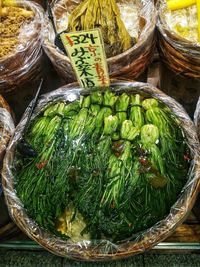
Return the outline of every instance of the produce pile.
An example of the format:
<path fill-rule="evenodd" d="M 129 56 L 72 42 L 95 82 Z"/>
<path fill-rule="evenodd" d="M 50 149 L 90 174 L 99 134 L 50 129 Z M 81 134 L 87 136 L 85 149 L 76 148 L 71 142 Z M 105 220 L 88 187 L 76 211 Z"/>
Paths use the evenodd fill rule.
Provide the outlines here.
<path fill-rule="evenodd" d="M 164 14 L 167 23 L 171 30 L 176 32 L 177 34 L 186 39 L 193 42 L 200 42 L 200 1 L 198 0 L 184 0 L 186 1 L 178 0 L 168 0 L 167 3 L 167 8 Z"/>
<path fill-rule="evenodd" d="M 34 15 L 33 11 L 23 8 L 15 6 L 14 5 L 13 1 L 3 1 L 3 6 L 1 6 L 1 0 L 0 3 L 0 59 L 4 57 L 9 55 L 17 50 L 22 43 L 26 41 L 23 35 L 21 37 L 20 34 L 24 31 L 26 31 L 25 28 L 32 20 L 34 16 Z"/>
<path fill-rule="evenodd" d="M 18 196 L 24 205 L 28 215 L 41 227 L 63 238 L 79 239 L 100 239 L 105 238 L 115 241 L 121 240 L 152 226 L 168 214 L 171 206 L 175 203 L 182 188 L 185 184 L 190 161 L 190 157 L 180 123 L 167 106 L 153 98 L 141 94 L 109 91 L 101 92 L 95 91 L 90 94 L 81 95 L 79 100 L 68 103 L 60 101 L 51 104 L 32 120 L 27 133 L 26 138 L 37 153 L 36 158 L 21 154 L 17 151 L 15 157 L 15 186 Z"/>
<path fill-rule="evenodd" d="M 102 32 L 105 46 L 106 53 L 108 57 L 115 56 L 129 49 L 132 44 L 131 37 L 128 32 L 121 18 L 119 7 L 117 5 L 115 0 L 100 0 L 102 1 L 94 0 L 85 0 L 79 4 L 73 11 L 69 17 L 68 29 L 67 30 L 68 32 L 72 32 L 84 30 L 88 30 L 96 28 L 100 28 Z"/>

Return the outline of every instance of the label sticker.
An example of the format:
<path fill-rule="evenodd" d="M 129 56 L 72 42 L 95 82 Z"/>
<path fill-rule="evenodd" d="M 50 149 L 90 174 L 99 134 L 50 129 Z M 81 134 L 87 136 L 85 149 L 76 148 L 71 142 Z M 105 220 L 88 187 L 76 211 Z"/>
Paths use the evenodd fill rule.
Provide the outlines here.
<path fill-rule="evenodd" d="M 100 29 L 95 29 L 88 31 L 82 31 L 71 33 L 62 33 L 60 36 L 66 51 L 71 61 L 71 63 L 76 74 L 78 80 L 81 86 L 85 88 L 102 87 L 108 87 L 110 84 L 108 69 L 104 47 L 102 35 Z"/>

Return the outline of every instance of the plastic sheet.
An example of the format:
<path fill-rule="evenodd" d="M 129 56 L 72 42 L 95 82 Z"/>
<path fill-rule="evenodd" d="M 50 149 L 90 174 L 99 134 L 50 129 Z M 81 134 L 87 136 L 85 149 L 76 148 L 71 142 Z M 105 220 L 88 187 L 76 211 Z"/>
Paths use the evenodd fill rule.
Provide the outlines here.
<path fill-rule="evenodd" d="M 200 163 L 199 152 L 199 143 L 195 127 L 183 108 L 177 102 L 149 84 L 117 82 L 112 84 L 112 89 L 116 92 L 126 92 L 131 95 L 133 93 L 139 93 L 153 97 L 166 104 L 174 115 L 178 118 L 181 127 L 184 133 L 187 144 L 189 148 L 192 159 L 191 164 L 186 183 L 177 199 L 176 203 L 172 206 L 169 214 L 162 220 L 158 222 L 147 230 L 136 233 L 129 238 L 125 240 L 117 242 L 112 242 L 106 239 L 98 240 L 80 240 L 76 242 L 70 240 L 64 240 L 42 229 L 28 216 L 23 204 L 17 196 L 15 188 L 15 175 L 13 166 L 15 161 L 16 145 L 20 138 L 27 120 L 28 108 L 17 128 L 15 134 L 8 148 L 4 163 L 3 174 L 3 183 L 5 198 L 11 215 L 19 227 L 31 238 L 48 250 L 60 256 L 68 257 L 74 259 L 94 261 L 103 261 L 123 258 L 149 250 L 155 245 L 160 242 L 172 233 L 175 229 L 186 217 L 194 204 L 199 188 Z M 87 94 L 87 91 L 80 89 L 75 83 L 61 88 L 48 94 L 42 96 L 38 103 L 33 115 L 32 120 L 37 116 L 51 104 L 60 101 L 72 102 L 79 98 L 80 94 Z"/>
<path fill-rule="evenodd" d="M 131 79 L 138 77 L 145 69 L 151 60 L 154 52 L 155 38 L 154 34 L 156 19 L 156 11 L 153 2 L 149 0 L 142 1 L 136 0 L 137 1 L 131 0 L 127 1 L 119 1 L 127 4 L 127 7 L 121 8 L 122 20 L 124 19 L 125 24 L 132 37 L 137 39 L 136 44 L 125 52 L 113 57 L 108 58 L 107 61 L 110 75 L 113 77 L 121 76 Z M 46 53 L 60 76 L 65 79 L 66 82 L 72 82 L 77 80 L 73 71 L 69 58 L 64 55 L 54 44 L 55 34 L 53 30 L 52 24 L 47 15 L 46 16 L 46 20 L 44 34 L 44 42 L 43 46 Z M 59 32 L 64 29 L 66 30 L 67 26 L 68 16 L 75 6 L 81 2 L 80 0 L 71 1 L 67 0 L 58 0 L 52 2 L 52 8 L 54 15 L 54 19 L 56 23 L 57 31 Z M 128 7 L 134 14 L 127 14 L 131 11 L 127 11 Z M 66 14 L 66 18 L 64 18 L 64 14 Z"/>
<path fill-rule="evenodd" d="M 159 40 L 158 44 L 160 53 L 162 60 L 175 72 L 187 76 L 194 78 L 200 78 L 200 46 L 199 42 L 195 41 L 197 37 L 197 22 L 194 22 L 195 17 L 197 20 L 197 16 L 194 12 L 195 10 L 192 6 L 190 13 L 186 12 L 187 17 L 183 11 L 175 11 L 178 15 L 180 12 L 180 16 L 171 14 L 171 12 L 166 10 L 166 0 L 160 0 L 157 5 L 159 12 L 159 16 L 157 24 Z M 177 30 L 173 30 L 173 25 L 182 22 L 183 26 L 182 30 L 188 26 L 192 25 L 195 29 L 188 29 L 188 33 L 185 33 L 185 38 L 180 35 Z M 185 19 L 185 21 L 182 20 Z M 168 22 L 171 21 L 171 23 Z"/>
<path fill-rule="evenodd" d="M 41 75 L 41 61 L 42 57 L 41 36 L 42 26 L 44 15 L 41 6 L 37 4 L 30 1 L 23 1 L 17 0 L 17 7 L 2 7 L 5 11 L 6 15 L 2 16 L 1 41 L 0 48 L 2 52 L 2 56 L 0 58 L 0 91 L 4 92 L 12 90 L 20 86 L 26 82 L 33 80 Z M 8 18 L 13 17 L 16 24 L 21 22 L 22 17 L 25 18 L 26 16 L 19 17 L 19 12 L 12 8 L 23 8 L 24 10 L 28 10 L 28 12 L 33 12 L 33 14 L 29 19 L 25 20 L 25 23 L 20 26 L 19 30 L 17 25 L 13 24 L 12 20 L 9 22 Z M 13 45 L 11 48 L 10 45 L 13 41 Z M 4 26 L 4 20 L 7 26 Z"/>
<path fill-rule="evenodd" d="M 200 141 L 200 97 L 199 100 L 198 100 L 194 116 L 194 121 L 197 128 L 197 131 L 199 139 Z"/>
<path fill-rule="evenodd" d="M 0 98 L 0 141 L 0 165 L 2 168 L 2 160 L 7 147 L 9 141 L 14 132 L 15 127 L 13 121 L 10 111 L 10 109 L 8 105 L 5 101 L 1 95 Z M 2 190 L 1 179 L 0 181 L 0 196 L 2 192 Z"/>

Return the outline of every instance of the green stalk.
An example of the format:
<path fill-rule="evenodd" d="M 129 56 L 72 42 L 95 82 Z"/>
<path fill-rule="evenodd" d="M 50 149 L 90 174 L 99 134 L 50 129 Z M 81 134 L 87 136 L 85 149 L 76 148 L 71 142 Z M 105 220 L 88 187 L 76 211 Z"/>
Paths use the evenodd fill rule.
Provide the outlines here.
<path fill-rule="evenodd" d="M 160 107 L 159 106 L 158 102 L 154 99 L 145 99 L 147 100 L 143 101 L 143 106 L 147 109 L 146 112 L 145 117 L 147 122 L 152 124 L 158 127 L 160 136 L 161 150 L 162 156 L 164 157 L 168 154 L 171 156 L 166 160 L 168 160 L 173 164 L 177 164 L 177 155 L 180 148 L 178 142 L 181 136 L 181 143 L 183 143 L 182 140 L 182 135 L 181 131 L 177 125 L 177 121 L 176 119 L 172 117 L 170 113 L 166 113 L 166 111 Z"/>
<path fill-rule="evenodd" d="M 125 191 L 125 186 L 126 182 L 129 178 L 132 167 L 131 156 L 131 143 L 139 134 L 139 130 L 134 127 L 131 121 L 126 120 L 122 123 L 121 130 L 121 138 L 125 140 L 121 142 L 122 149 L 117 151 L 115 154 L 110 156 L 109 163 L 108 181 L 102 198 L 101 205 L 103 207 L 107 206 L 108 207 L 113 207 L 118 208 L 122 203 Z"/>
<path fill-rule="evenodd" d="M 127 111 L 129 104 L 129 96 L 125 93 L 123 93 L 123 94 L 119 96 L 117 100 L 115 105 L 116 115 L 118 118 L 120 125 L 127 119 Z"/>
<path fill-rule="evenodd" d="M 141 129 L 141 140 L 142 146 L 147 152 L 148 156 L 142 160 L 141 159 L 141 163 L 143 166 L 144 170 L 146 169 L 147 174 L 149 171 L 152 175 L 151 176 L 150 183 L 155 187 L 163 187 L 167 185 L 168 179 L 166 176 L 166 172 L 165 165 L 162 155 L 156 143 L 158 143 L 159 139 L 159 131 L 156 125 L 148 124 L 148 125 L 144 125 Z"/>
<path fill-rule="evenodd" d="M 140 129 L 144 124 L 144 118 L 141 103 L 141 96 L 138 94 L 134 95 L 131 95 L 131 102 L 130 117 L 129 119 L 131 120 L 134 126 Z"/>

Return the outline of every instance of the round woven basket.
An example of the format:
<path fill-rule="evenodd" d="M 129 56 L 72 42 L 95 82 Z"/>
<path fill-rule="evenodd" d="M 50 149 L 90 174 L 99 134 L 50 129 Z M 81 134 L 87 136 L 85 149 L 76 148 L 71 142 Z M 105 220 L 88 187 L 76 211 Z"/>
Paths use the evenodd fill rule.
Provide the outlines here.
<path fill-rule="evenodd" d="M 146 68 L 151 61 L 154 53 L 155 41 L 155 34 L 154 34 L 156 19 L 156 14 L 153 2 L 144 0 L 146 1 L 137 1 L 140 12 L 139 18 L 140 22 L 141 33 L 139 37 L 138 42 L 132 47 L 128 50 L 123 53 L 113 57 L 107 59 L 109 71 L 111 77 L 123 77 L 128 79 L 132 79 L 138 77 Z M 55 35 L 52 28 L 51 22 L 47 19 L 44 37 L 44 42 L 43 46 L 46 53 L 60 76 L 64 78 L 66 82 L 73 82 L 77 80 L 71 65 L 69 58 L 62 53 L 54 44 Z M 82 0 L 73 1 L 69 0 L 59 0 L 52 4 L 55 21 L 59 20 L 63 13 L 68 12 L 70 13 Z M 135 2 L 132 0 L 128 0 L 125 2 Z"/>
<path fill-rule="evenodd" d="M 121 82 L 111 84 L 113 89 L 125 91 L 130 94 L 137 92 L 146 94 L 156 98 L 160 101 L 164 102 L 179 119 L 187 141 L 193 159 L 189 173 L 187 183 L 182 190 L 181 194 L 177 198 L 177 202 L 172 206 L 169 214 L 161 221 L 152 227 L 135 235 L 130 239 L 114 244 L 107 240 L 95 241 L 96 242 L 84 241 L 74 243 L 70 240 L 63 240 L 45 231 L 36 224 L 33 220 L 29 218 L 21 202 L 17 196 L 14 186 L 14 178 L 13 167 L 16 149 L 16 145 L 20 137 L 26 122 L 28 111 L 26 111 L 20 123 L 17 128 L 14 136 L 8 148 L 4 163 L 3 174 L 3 184 L 5 197 L 10 213 L 17 224 L 28 236 L 37 242 L 46 249 L 57 255 L 81 260 L 94 261 L 103 261 L 120 259 L 140 253 L 150 249 L 173 233 L 175 229 L 186 217 L 194 204 L 199 188 L 200 167 L 199 148 L 199 143 L 195 127 L 189 117 L 181 106 L 177 102 L 149 84 Z M 55 101 L 66 100 L 78 95 L 82 89 L 76 84 L 71 84 L 41 97 L 35 110 L 33 117 L 40 113 L 47 105 Z"/>
<path fill-rule="evenodd" d="M 29 81 L 40 75 L 41 70 L 40 69 L 41 61 L 42 57 L 41 38 L 42 23 L 44 15 L 42 9 L 39 5 L 34 3 L 30 1 L 17 0 L 17 6 L 25 8 L 34 12 L 34 18 L 31 24 L 30 29 L 27 29 L 28 33 L 23 34 L 23 38 L 21 38 L 20 48 L 18 51 L 16 50 L 12 53 L 0 59 L 1 70 L 0 75 L 0 91 L 1 93 L 16 89 L 18 87 L 27 81 Z"/>
<path fill-rule="evenodd" d="M 174 32 L 172 32 L 167 24 L 163 15 L 165 6 L 164 5 L 164 0 L 159 0 L 158 3 L 159 15 L 157 24 L 158 34 L 158 47 L 161 58 L 168 66 L 171 69 L 176 73 L 193 78 L 200 79 L 200 44 L 196 44 L 189 41 L 183 38 Z"/>

